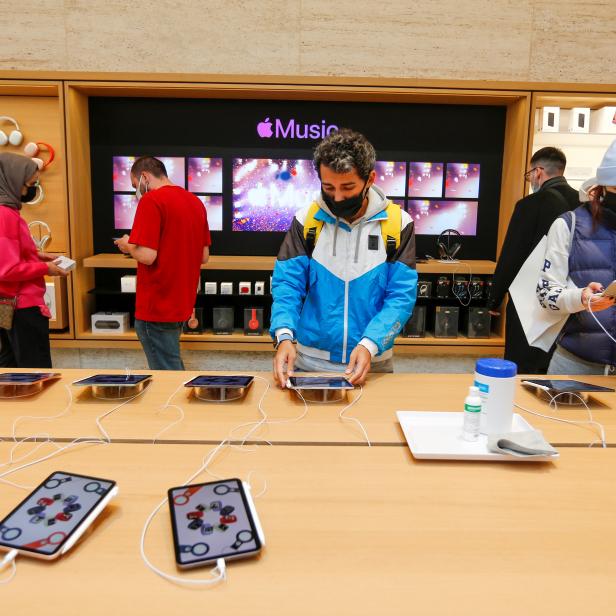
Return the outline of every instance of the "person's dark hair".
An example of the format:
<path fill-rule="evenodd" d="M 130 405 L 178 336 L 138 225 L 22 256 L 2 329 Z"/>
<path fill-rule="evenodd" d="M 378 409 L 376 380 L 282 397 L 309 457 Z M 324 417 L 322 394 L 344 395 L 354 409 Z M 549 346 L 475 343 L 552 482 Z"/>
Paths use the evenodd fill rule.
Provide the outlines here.
<path fill-rule="evenodd" d="M 155 157 L 149 156 L 143 156 L 136 159 L 131 168 L 131 174 L 138 178 L 144 172 L 151 173 L 155 178 L 167 177 L 167 172 L 164 163 Z"/>
<path fill-rule="evenodd" d="M 530 163 L 532 168 L 532 166 L 539 166 L 543 167 L 546 173 L 552 176 L 563 175 L 566 167 L 566 157 L 563 151 L 554 147 L 543 147 L 532 155 Z"/>
<path fill-rule="evenodd" d="M 604 192 L 604 187 L 598 184 L 588 191 L 590 209 L 593 223 L 593 232 L 597 227 L 603 220 L 602 211 L 602 207 L 601 203 Z"/>
<path fill-rule="evenodd" d="M 362 180 L 367 180 L 376 163 L 376 153 L 374 148 L 364 135 L 350 129 L 343 128 L 331 133 L 317 145 L 314 152 L 313 161 L 316 170 L 320 178 L 320 166 L 324 165 L 337 173 L 347 173 L 355 169 Z"/>

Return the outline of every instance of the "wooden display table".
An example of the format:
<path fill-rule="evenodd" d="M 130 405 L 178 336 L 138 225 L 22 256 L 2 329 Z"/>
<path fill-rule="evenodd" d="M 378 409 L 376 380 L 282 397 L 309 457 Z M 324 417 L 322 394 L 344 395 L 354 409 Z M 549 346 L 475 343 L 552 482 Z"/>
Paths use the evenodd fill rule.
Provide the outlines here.
<path fill-rule="evenodd" d="M 263 381 L 257 379 L 244 400 L 220 404 L 203 402 L 187 395 L 182 383 L 200 373 L 196 372 L 154 372 L 153 381 L 143 394 L 116 411 L 102 422 L 112 439 L 149 442 L 163 429 L 179 417 L 177 408 L 160 409 L 176 390 L 170 404 L 181 406 L 185 415 L 184 420 L 161 435 L 159 440 L 166 442 L 215 443 L 227 437 L 233 427 L 262 418 L 256 406 L 266 386 Z M 347 415 L 359 418 L 373 443 L 402 444 L 405 440 L 395 414 L 396 410 L 447 411 L 460 410 L 472 379 L 472 374 L 401 374 L 370 375 L 361 400 L 348 411 Z M 363 444 L 364 437 L 357 425 L 338 419 L 344 404 L 310 404 L 306 416 L 299 421 L 268 424 L 253 436 L 276 443 L 294 443 Z M 64 416 L 54 421 L 26 420 L 19 423 L 16 434 L 21 438 L 42 432 L 48 433 L 55 438 L 73 439 L 80 436 L 98 436 L 95 418 L 111 409 L 118 403 L 92 398 L 88 391 L 70 386 L 74 396 L 73 408 Z M 40 395 L 14 400 L 0 400 L 0 439 L 11 438 L 13 423 L 17 417 L 27 415 L 54 416 L 65 408 L 68 398 L 64 385 L 69 385 L 75 380 L 96 373 L 123 373 L 116 370 L 64 369 L 62 381 L 49 386 Z M 571 425 L 541 418 L 517 410 L 555 446 L 566 444 L 587 445 L 598 440 L 596 431 L 588 427 Z M 280 390 L 274 385 L 271 373 L 257 373 L 272 385 L 263 403 L 270 420 L 286 420 L 298 417 L 304 412 L 304 406 L 294 393 Z M 587 411 L 581 407 L 553 410 L 522 386 L 518 386 L 516 401 L 527 408 L 562 419 L 588 420 Z M 616 445 L 616 394 L 596 394 L 592 412 L 595 419 L 604 425 L 608 443 Z M 607 385 L 613 384 L 611 377 L 583 377 L 590 382 Z M 241 439 L 249 428 L 234 433 L 234 438 Z M 356 393 L 349 394 L 349 402 Z"/>
<path fill-rule="evenodd" d="M 19 557 L 16 579 L 2 589 L 3 613 L 61 615 L 156 614 L 211 613 L 235 615 L 254 614 L 355 614 L 488 615 L 611 613 L 616 596 L 616 532 L 613 513 L 616 509 L 616 450 L 565 449 L 556 463 L 415 462 L 406 448 L 321 446 L 262 447 L 252 454 L 227 450 L 211 467 L 221 477 L 246 477 L 252 469 L 255 493 L 266 479 L 269 489 L 256 503 L 266 536 L 266 546 L 260 558 L 228 563 L 228 582 L 209 589 L 186 589 L 160 579 L 143 565 L 139 555 L 139 539 L 144 520 L 170 487 L 178 485 L 198 467 L 210 447 L 191 445 L 87 445 L 9 477 L 33 485 L 57 469 L 117 479 L 121 494 L 69 555 L 50 563 Z M 147 553 L 156 565 L 175 575 L 168 510 L 163 508 L 148 533 Z M 1 509 L 4 513 L 24 496 L 25 492 L 0 484 Z M 205 577 L 208 569 L 178 575 Z M 0 459 L 6 459 L 8 446 L 0 443 Z"/>

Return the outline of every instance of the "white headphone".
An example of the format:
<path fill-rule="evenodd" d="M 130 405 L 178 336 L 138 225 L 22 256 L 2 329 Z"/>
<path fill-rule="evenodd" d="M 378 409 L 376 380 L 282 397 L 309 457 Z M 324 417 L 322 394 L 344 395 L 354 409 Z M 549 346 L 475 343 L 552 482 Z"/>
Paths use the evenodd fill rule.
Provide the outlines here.
<path fill-rule="evenodd" d="M 0 121 L 7 122 L 14 124 L 15 128 L 8 136 L 4 131 L 0 130 L 0 146 L 4 146 L 9 143 L 14 146 L 18 146 L 22 143 L 23 139 L 23 135 L 16 120 L 14 118 L 7 116 L 0 116 Z"/>
<path fill-rule="evenodd" d="M 29 223 L 28 226 L 33 240 L 36 246 L 39 251 L 44 251 L 46 247 L 52 239 L 51 231 L 49 225 L 43 221 L 36 220 Z M 37 239 L 32 235 L 32 231 L 34 226 L 38 226 L 39 235 L 39 239 Z M 47 232 L 43 235 L 43 231 Z"/>
<path fill-rule="evenodd" d="M 25 205 L 37 205 L 41 202 L 43 201 L 45 194 L 41 183 L 39 179 L 36 185 L 37 189 L 38 189 L 38 193 L 32 201 L 26 202 L 25 201 Z"/>

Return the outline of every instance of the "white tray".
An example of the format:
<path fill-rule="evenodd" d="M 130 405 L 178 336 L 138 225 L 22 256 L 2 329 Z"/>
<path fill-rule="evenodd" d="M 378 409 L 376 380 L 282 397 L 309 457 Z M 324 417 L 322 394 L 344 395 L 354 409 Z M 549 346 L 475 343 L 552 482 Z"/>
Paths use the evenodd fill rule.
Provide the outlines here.
<path fill-rule="evenodd" d="M 463 412 L 433 412 L 411 411 L 397 411 L 397 416 L 413 456 L 418 459 L 480 460 L 517 462 L 540 461 L 551 461 L 559 458 L 559 454 L 527 458 L 490 452 L 487 448 L 487 436 L 480 435 L 477 442 L 469 442 L 462 439 Z M 512 432 L 523 431 L 533 429 L 531 425 L 522 417 L 518 413 L 513 413 Z"/>

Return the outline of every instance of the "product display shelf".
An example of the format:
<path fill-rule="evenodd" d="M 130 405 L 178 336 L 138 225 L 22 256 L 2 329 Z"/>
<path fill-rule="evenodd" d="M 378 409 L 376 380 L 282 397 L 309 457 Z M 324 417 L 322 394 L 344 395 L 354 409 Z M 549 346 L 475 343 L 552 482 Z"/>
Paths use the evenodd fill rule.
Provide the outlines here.
<path fill-rule="evenodd" d="M 436 260 L 418 262 L 416 268 L 419 274 L 458 274 L 462 275 L 475 274 L 488 275 L 494 273 L 496 262 L 487 260 L 465 260 L 448 262 Z M 212 255 L 207 264 L 203 265 L 201 269 L 222 270 L 250 270 L 257 271 L 272 270 L 275 263 L 276 257 L 252 256 L 220 256 Z M 92 268 L 128 269 L 138 267 L 135 259 L 120 254 L 106 253 L 101 253 L 84 258 L 82 263 L 83 267 Z"/>

